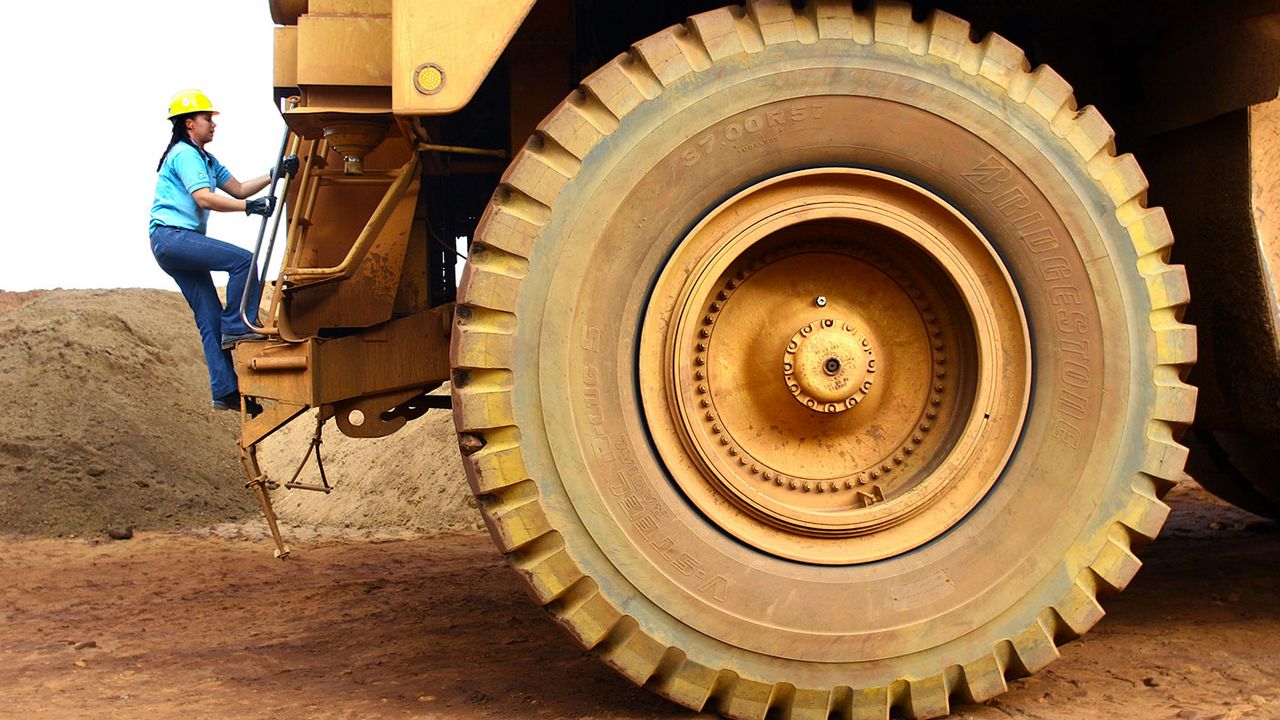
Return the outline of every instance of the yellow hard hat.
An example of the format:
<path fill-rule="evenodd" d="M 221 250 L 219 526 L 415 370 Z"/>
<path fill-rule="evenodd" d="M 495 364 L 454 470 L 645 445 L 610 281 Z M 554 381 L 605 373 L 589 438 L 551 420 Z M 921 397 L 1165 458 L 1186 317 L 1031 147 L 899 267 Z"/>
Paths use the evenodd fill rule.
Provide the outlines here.
<path fill-rule="evenodd" d="M 209 112 L 216 115 L 218 111 L 214 110 L 212 104 L 207 95 L 198 89 L 185 89 L 174 95 L 170 103 L 168 119 L 178 116 L 198 112 Z"/>

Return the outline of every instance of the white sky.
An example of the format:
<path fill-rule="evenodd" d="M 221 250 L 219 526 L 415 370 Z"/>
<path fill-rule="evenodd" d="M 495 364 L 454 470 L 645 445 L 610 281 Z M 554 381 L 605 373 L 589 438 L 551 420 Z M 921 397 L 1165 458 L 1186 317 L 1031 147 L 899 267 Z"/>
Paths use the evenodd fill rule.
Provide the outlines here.
<path fill-rule="evenodd" d="M 275 160 L 284 127 L 272 102 L 272 24 L 267 0 L 227 0 L 219 2 L 62 0 L 54 3 L 11 3 L 5 6 L 6 39 L 0 46 L 0 72 L 5 100 L 0 116 L 0 249 L 0 289 L 153 287 L 177 290 L 172 280 L 157 267 L 148 247 L 147 227 L 156 178 L 155 167 L 170 135 L 167 106 L 175 91 L 193 86 L 205 90 L 218 110 L 216 138 L 207 148 L 240 180 L 264 174 Z M 209 235 L 252 250 L 260 219 L 237 213 L 211 213 Z M 215 284 L 226 282 L 223 275 L 215 274 Z"/>

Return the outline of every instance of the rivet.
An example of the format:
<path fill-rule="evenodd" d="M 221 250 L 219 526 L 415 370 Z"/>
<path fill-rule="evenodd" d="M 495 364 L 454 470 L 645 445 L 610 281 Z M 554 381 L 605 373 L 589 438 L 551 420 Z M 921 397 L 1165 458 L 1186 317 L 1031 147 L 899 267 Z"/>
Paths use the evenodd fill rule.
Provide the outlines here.
<path fill-rule="evenodd" d="M 851 489 L 854 485 L 853 481 L 846 479 L 844 485 L 846 489 Z M 862 482 L 861 480 L 858 482 Z"/>
<path fill-rule="evenodd" d="M 748 458 L 745 456 L 741 456 L 739 460 L 739 461 L 741 465 L 746 466 L 749 462 Z"/>
<path fill-rule="evenodd" d="M 704 325 L 711 325 L 715 318 L 709 314 L 704 317 L 703 321 Z"/>

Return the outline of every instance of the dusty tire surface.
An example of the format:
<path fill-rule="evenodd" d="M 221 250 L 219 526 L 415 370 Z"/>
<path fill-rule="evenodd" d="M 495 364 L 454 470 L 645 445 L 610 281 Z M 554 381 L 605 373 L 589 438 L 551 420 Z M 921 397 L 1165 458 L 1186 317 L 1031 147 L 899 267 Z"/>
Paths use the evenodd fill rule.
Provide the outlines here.
<path fill-rule="evenodd" d="M 1103 615 L 1097 596 L 1123 588 L 1140 566 L 1132 548 L 1156 536 L 1168 511 L 1159 498 L 1182 475 L 1186 454 L 1174 437 L 1194 413 L 1195 391 L 1181 380 L 1195 357 L 1195 330 L 1179 321 L 1188 296 L 1183 270 L 1166 262 L 1172 238 L 1162 210 L 1145 208 L 1146 181 L 1132 156 L 1115 156 L 1111 130 L 1093 108 L 1077 109 L 1067 82 L 995 34 L 972 43 L 967 24 L 941 11 L 917 22 L 906 5 L 884 3 L 858 13 L 844 3 L 758 3 L 705 13 L 642 41 L 594 74 L 546 119 L 512 163 L 481 222 L 461 287 L 452 353 L 455 418 L 468 476 L 495 541 L 547 610 L 583 645 L 633 681 L 689 707 L 737 717 L 933 717 L 1004 691 L 1006 679 L 1036 671 Z M 827 391 L 820 377 L 797 383 L 788 363 L 826 318 L 849 330 L 829 350 L 833 377 L 857 360 L 861 393 Z M 875 349 L 875 383 L 864 384 L 869 368 L 856 347 Z M 752 309 L 736 327 L 728 318 L 735 302 Z"/>

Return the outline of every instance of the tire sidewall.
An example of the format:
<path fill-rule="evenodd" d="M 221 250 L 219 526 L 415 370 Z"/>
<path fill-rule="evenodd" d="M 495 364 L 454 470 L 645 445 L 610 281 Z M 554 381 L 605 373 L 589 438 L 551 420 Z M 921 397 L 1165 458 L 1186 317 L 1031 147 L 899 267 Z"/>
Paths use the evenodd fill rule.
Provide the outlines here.
<path fill-rule="evenodd" d="M 797 682 L 794 666 L 777 657 L 809 655 L 824 662 L 802 671 L 817 685 L 830 673 L 882 685 L 903 674 L 902 657 L 922 674 L 983 653 L 1028 626 L 1068 588 L 1101 546 L 1127 498 L 1141 459 L 1122 450 L 1142 446 L 1154 356 L 1142 324 L 1149 311 L 1133 251 L 1104 190 L 1089 176 L 1083 160 L 1030 109 L 1009 99 L 1002 88 L 941 60 L 911 56 L 901 48 L 824 42 L 776 47 L 690 75 L 629 114 L 593 151 L 557 199 L 518 299 L 517 347 L 539 349 L 518 354 L 514 404 L 530 476 L 537 481 L 544 508 L 576 560 L 610 600 L 660 642 L 681 646 L 691 659 L 731 656 L 737 673 L 762 680 Z M 983 502 L 945 535 L 894 559 L 843 568 L 814 568 L 753 552 L 723 534 L 707 533 L 708 521 L 683 500 L 648 441 L 637 387 L 635 350 L 646 298 L 667 256 L 701 214 L 747 182 L 812 164 L 873 168 L 911 179 L 949 199 L 987 234 L 1018 288 L 1029 319 L 1033 357 L 1032 403 L 1015 455 Z M 977 153 L 896 134 L 879 113 L 866 116 L 864 128 L 836 127 L 817 107 L 843 98 L 876 98 L 910 112 L 927 112 L 992 150 Z M 802 612 L 827 613 L 844 596 L 838 627 L 900 628 L 813 650 L 808 634 L 776 631 Z M 1011 199 L 1054 215 L 1051 235 L 1028 239 L 1026 213 L 1008 214 Z M 737 594 L 756 596 L 743 607 L 761 608 L 743 642 L 743 615 L 724 607 Z M 839 588 L 824 596 L 778 589 L 788 584 Z M 856 140 L 879 135 L 901 152 L 879 152 Z M 771 112 L 782 112 L 784 129 L 771 136 Z M 708 155 L 706 136 L 732 159 Z M 722 558 L 734 558 L 740 573 L 722 572 Z"/>

